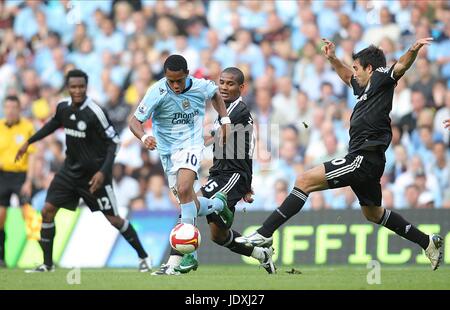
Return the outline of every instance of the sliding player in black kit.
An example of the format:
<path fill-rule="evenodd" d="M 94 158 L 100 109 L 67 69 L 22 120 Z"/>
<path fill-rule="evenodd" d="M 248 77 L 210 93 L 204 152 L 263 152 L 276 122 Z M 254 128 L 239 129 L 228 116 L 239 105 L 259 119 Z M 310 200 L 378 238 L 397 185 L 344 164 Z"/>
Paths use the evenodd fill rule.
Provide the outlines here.
<path fill-rule="evenodd" d="M 214 136 L 206 138 L 205 144 L 209 146 L 214 140 L 214 154 L 213 165 L 209 171 L 208 181 L 197 194 L 200 201 L 204 198 L 211 198 L 216 195 L 226 194 L 227 205 L 233 213 L 236 203 L 243 199 L 247 202 L 251 202 L 252 158 L 254 145 L 253 126 L 253 120 L 249 110 L 241 97 L 241 92 L 244 86 L 244 75 L 240 69 L 230 66 L 222 71 L 219 81 L 219 91 L 226 105 L 232 126 L 232 131 L 227 139 L 226 148 L 221 147 Z M 219 245 L 225 247 L 238 254 L 252 257 L 258 260 L 263 268 L 270 274 L 277 272 L 272 260 L 273 251 L 271 247 L 265 248 L 245 245 L 236 243 L 235 239 L 241 234 L 234 230 L 216 213 L 202 214 L 203 208 L 199 209 L 198 217 L 206 215 L 210 228 L 212 240 Z M 198 262 L 192 254 L 183 255 L 172 248 L 168 262 L 162 265 L 160 269 L 152 273 L 152 275 L 177 275 L 194 270 L 198 267 Z M 220 123 L 216 120 L 214 132 L 220 128 Z"/>
<path fill-rule="evenodd" d="M 345 84 L 352 88 L 357 101 L 350 120 L 350 132 L 349 153 L 343 158 L 338 158 L 315 167 L 298 176 L 293 190 L 278 209 L 271 214 L 257 231 L 248 236 L 237 238 L 236 242 L 244 244 L 263 246 L 271 246 L 274 231 L 301 210 L 310 192 L 350 186 L 358 198 L 364 216 L 370 221 L 386 227 L 402 237 L 415 243 L 424 249 L 433 270 L 437 269 L 442 258 L 442 250 L 443 238 L 437 234 L 428 235 L 423 233 L 397 213 L 380 206 L 382 201 L 380 179 L 383 174 L 385 165 L 385 152 L 391 142 L 392 136 L 389 114 L 392 108 L 392 101 L 395 87 L 398 81 L 413 63 L 421 47 L 431 44 L 432 38 L 425 38 L 417 40 L 401 58 L 392 67 L 386 67 L 386 59 L 383 51 L 373 45 L 353 55 L 353 70 L 342 63 L 335 55 L 335 44 L 323 38 L 325 45 L 321 48 L 326 57 Z"/>
<path fill-rule="evenodd" d="M 68 71 L 66 79 L 66 85 L 71 98 L 59 102 L 54 117 L 25 142 L 16 155 L 16 160 L 20 159 L 26 152 L 29 145 L 48 136 L 62 126 L 66 135 L 66 158 L 63 166 L 53 179 L 47 193 L 45 205 L 42 211 L 42 223 L 40 244 L 44 254 L 44 263 L 31 271 L 36 272 L 46 272 L 54 270 L 52 255 L 55 232 L 55 226 L 54 219 L 59 208 L 75 210 L 81 197 L 89 208 L 93 211 L 101 211 L 112 225 L 119 230 L 124 237 L 136 251 L 139 257 L 139 271 L 144 272 L 151 270 L 147 260 L 148 255 L 143 248 L 135 230 L 128 220 L 122 218 L 118 215 L 115 197 L 112 186 L 112 168 L 119 142 L 119 138 L 106 113 L 86 95 L 88 80 L 88 76 L 83 71 L 77 70 Z"/>

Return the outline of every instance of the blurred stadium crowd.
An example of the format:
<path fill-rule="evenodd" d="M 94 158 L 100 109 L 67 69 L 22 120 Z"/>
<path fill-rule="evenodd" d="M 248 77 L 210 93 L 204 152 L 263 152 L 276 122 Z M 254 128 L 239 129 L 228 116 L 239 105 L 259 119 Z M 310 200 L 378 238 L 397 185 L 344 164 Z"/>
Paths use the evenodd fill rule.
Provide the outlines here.
<path fill-rule="evenodd" d="M 450 208 L 450 146 L 449 131 L 443 128 L 442 121 L 450 116 L 450 9 L 448 1 L 377 0 L 319 1 L 186 1 L 135 0 L 131 1 L 0 0 L 0 107 L 5 96 L 14 94 L 20 97 L 24 117 L 32 118 L 37 129 L 52 115 L 58 101 L 67 95 L 63 88 L 65 72 L 77 66 L 89 74 L 88 94 L 105 109 L 121 136 L 121 148 L 114 167 L 115 188 L 119 206 L 133 209 L 172 210 L 177 206 L 167 187 L 157 152 L 147 152 L 127 128 L 127 121 L 149 86 L 163 76 L 162 65 L 167 55 L 177 53 L 186 57 L 191 75 L 217 81 L 221 70 L 231 65 L 243 69 L 247 79 L 243 98 L 254 114 L 258 140 L 255 154 L 253 187 L 255 192 L 255 203 L 245 206 L 247 210 L 272 210 L 279 206 L 293 186 L 296 173 L 327 160 L 345 155 L 347 150 L 349 121 L 355 102 L 351 90 L 344 86 L 320 52 L 321 37 L 329 38 L 337 44 L 337 56 L 350 65 L 352 53 L 372 44 L 382 46 L 390 65 L 418 38 L 433 36 L 435 41 L 430 47 L 422 49 L 414 65 L 400 81 L 395 92 L 392 113 L 393 141 L 386 153 L 387 163 L 382 181 L 384 206 L 390 208 Z M 39 209 L 45 198 L 45 192 L 53 176 L 64 160 L 64 134 L 62 130 L 39 143 L 35 171 L 33 205 Z M 305 210 L 359 208 L 358 201 L 349 188 L 310 194 Z M 207 175 L 212 152 L 206 152 L 202 172 L 203 181 Z M 208 105 L 207 124 L 213 120 L 212 108 Z"/>

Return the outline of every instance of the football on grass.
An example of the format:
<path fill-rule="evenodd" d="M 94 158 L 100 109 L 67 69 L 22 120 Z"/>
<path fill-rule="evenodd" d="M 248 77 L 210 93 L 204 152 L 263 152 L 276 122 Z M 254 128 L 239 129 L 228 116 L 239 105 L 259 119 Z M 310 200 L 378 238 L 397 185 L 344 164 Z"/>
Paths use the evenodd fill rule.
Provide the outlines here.
<path fill-rule="evenodd" d="M 201 240 L 201 236 L 198 228 L 191 224 L 181 223 L 173 228 L 170 235 L 170 243 L 173 249 L 183 254 L 187 254 L 192 252 L 196 250 L 200 246 Z"/>

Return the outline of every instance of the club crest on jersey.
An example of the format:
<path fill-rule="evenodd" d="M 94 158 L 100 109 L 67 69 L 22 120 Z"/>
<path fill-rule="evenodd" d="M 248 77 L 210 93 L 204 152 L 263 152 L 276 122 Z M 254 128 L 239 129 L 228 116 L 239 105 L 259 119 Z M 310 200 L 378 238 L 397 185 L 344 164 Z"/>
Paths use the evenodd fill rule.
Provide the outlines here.
<path fill-rule="evenodd" d="M 188 109 L 190 107 L 190 103 L 188 99 L 184 99 L 182 102 L 182 105 L 183 109 Z"/>
<path fill-rule="evenodd" d="M 165 91 L 163 88 L 159 88 L 160 95 L 162 95 Z"/>
<path fill-rule="evenodd" d="M 78 130 L 82 131 L 86 130 L 87 126 L 87 124 L 85 122 L 81 120 L 81 121 L 78 122 L 77 125 Z"/>

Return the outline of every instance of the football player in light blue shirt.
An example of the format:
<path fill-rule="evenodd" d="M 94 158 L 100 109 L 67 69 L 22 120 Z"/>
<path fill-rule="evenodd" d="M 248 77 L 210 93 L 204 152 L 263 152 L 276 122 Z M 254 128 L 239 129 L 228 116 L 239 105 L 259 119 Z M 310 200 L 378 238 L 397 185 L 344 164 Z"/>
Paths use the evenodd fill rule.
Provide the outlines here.
<path fill-rule="evenodd" d="M 176 195 L 180 203 L 181 211 L 181 222 L 195 224 L 198 209 L 204 215 L 216 211 L 227 221 L 233 221 L 233 214 L 226 205 L 226 196 L 216 195 L 215 199 L 197 199 L 194 190 L 194 184 L 200 164 L 201 156 L 204 145 L 203 134 L 203 122 L 206 101 L 210 99 L 221 120 L 222 136 L 225 137 L 231 123 L 227 113 L 226 106 L 214 82 L 203 79 L 197 79 L 190 76 L 185 58 L 179 55 L 170 55 L 164 63 L 164 78 L 152 85 L 139 105 L 130 122 L 130 128 L 134 135 L 142 141 L 146 148 L 159 151 L 164 170 L 168 177 L 169 185 Z M 146 134 L 143 127 L 143 123 L 151 118 L 153 122 L 153 136 Z"/>

